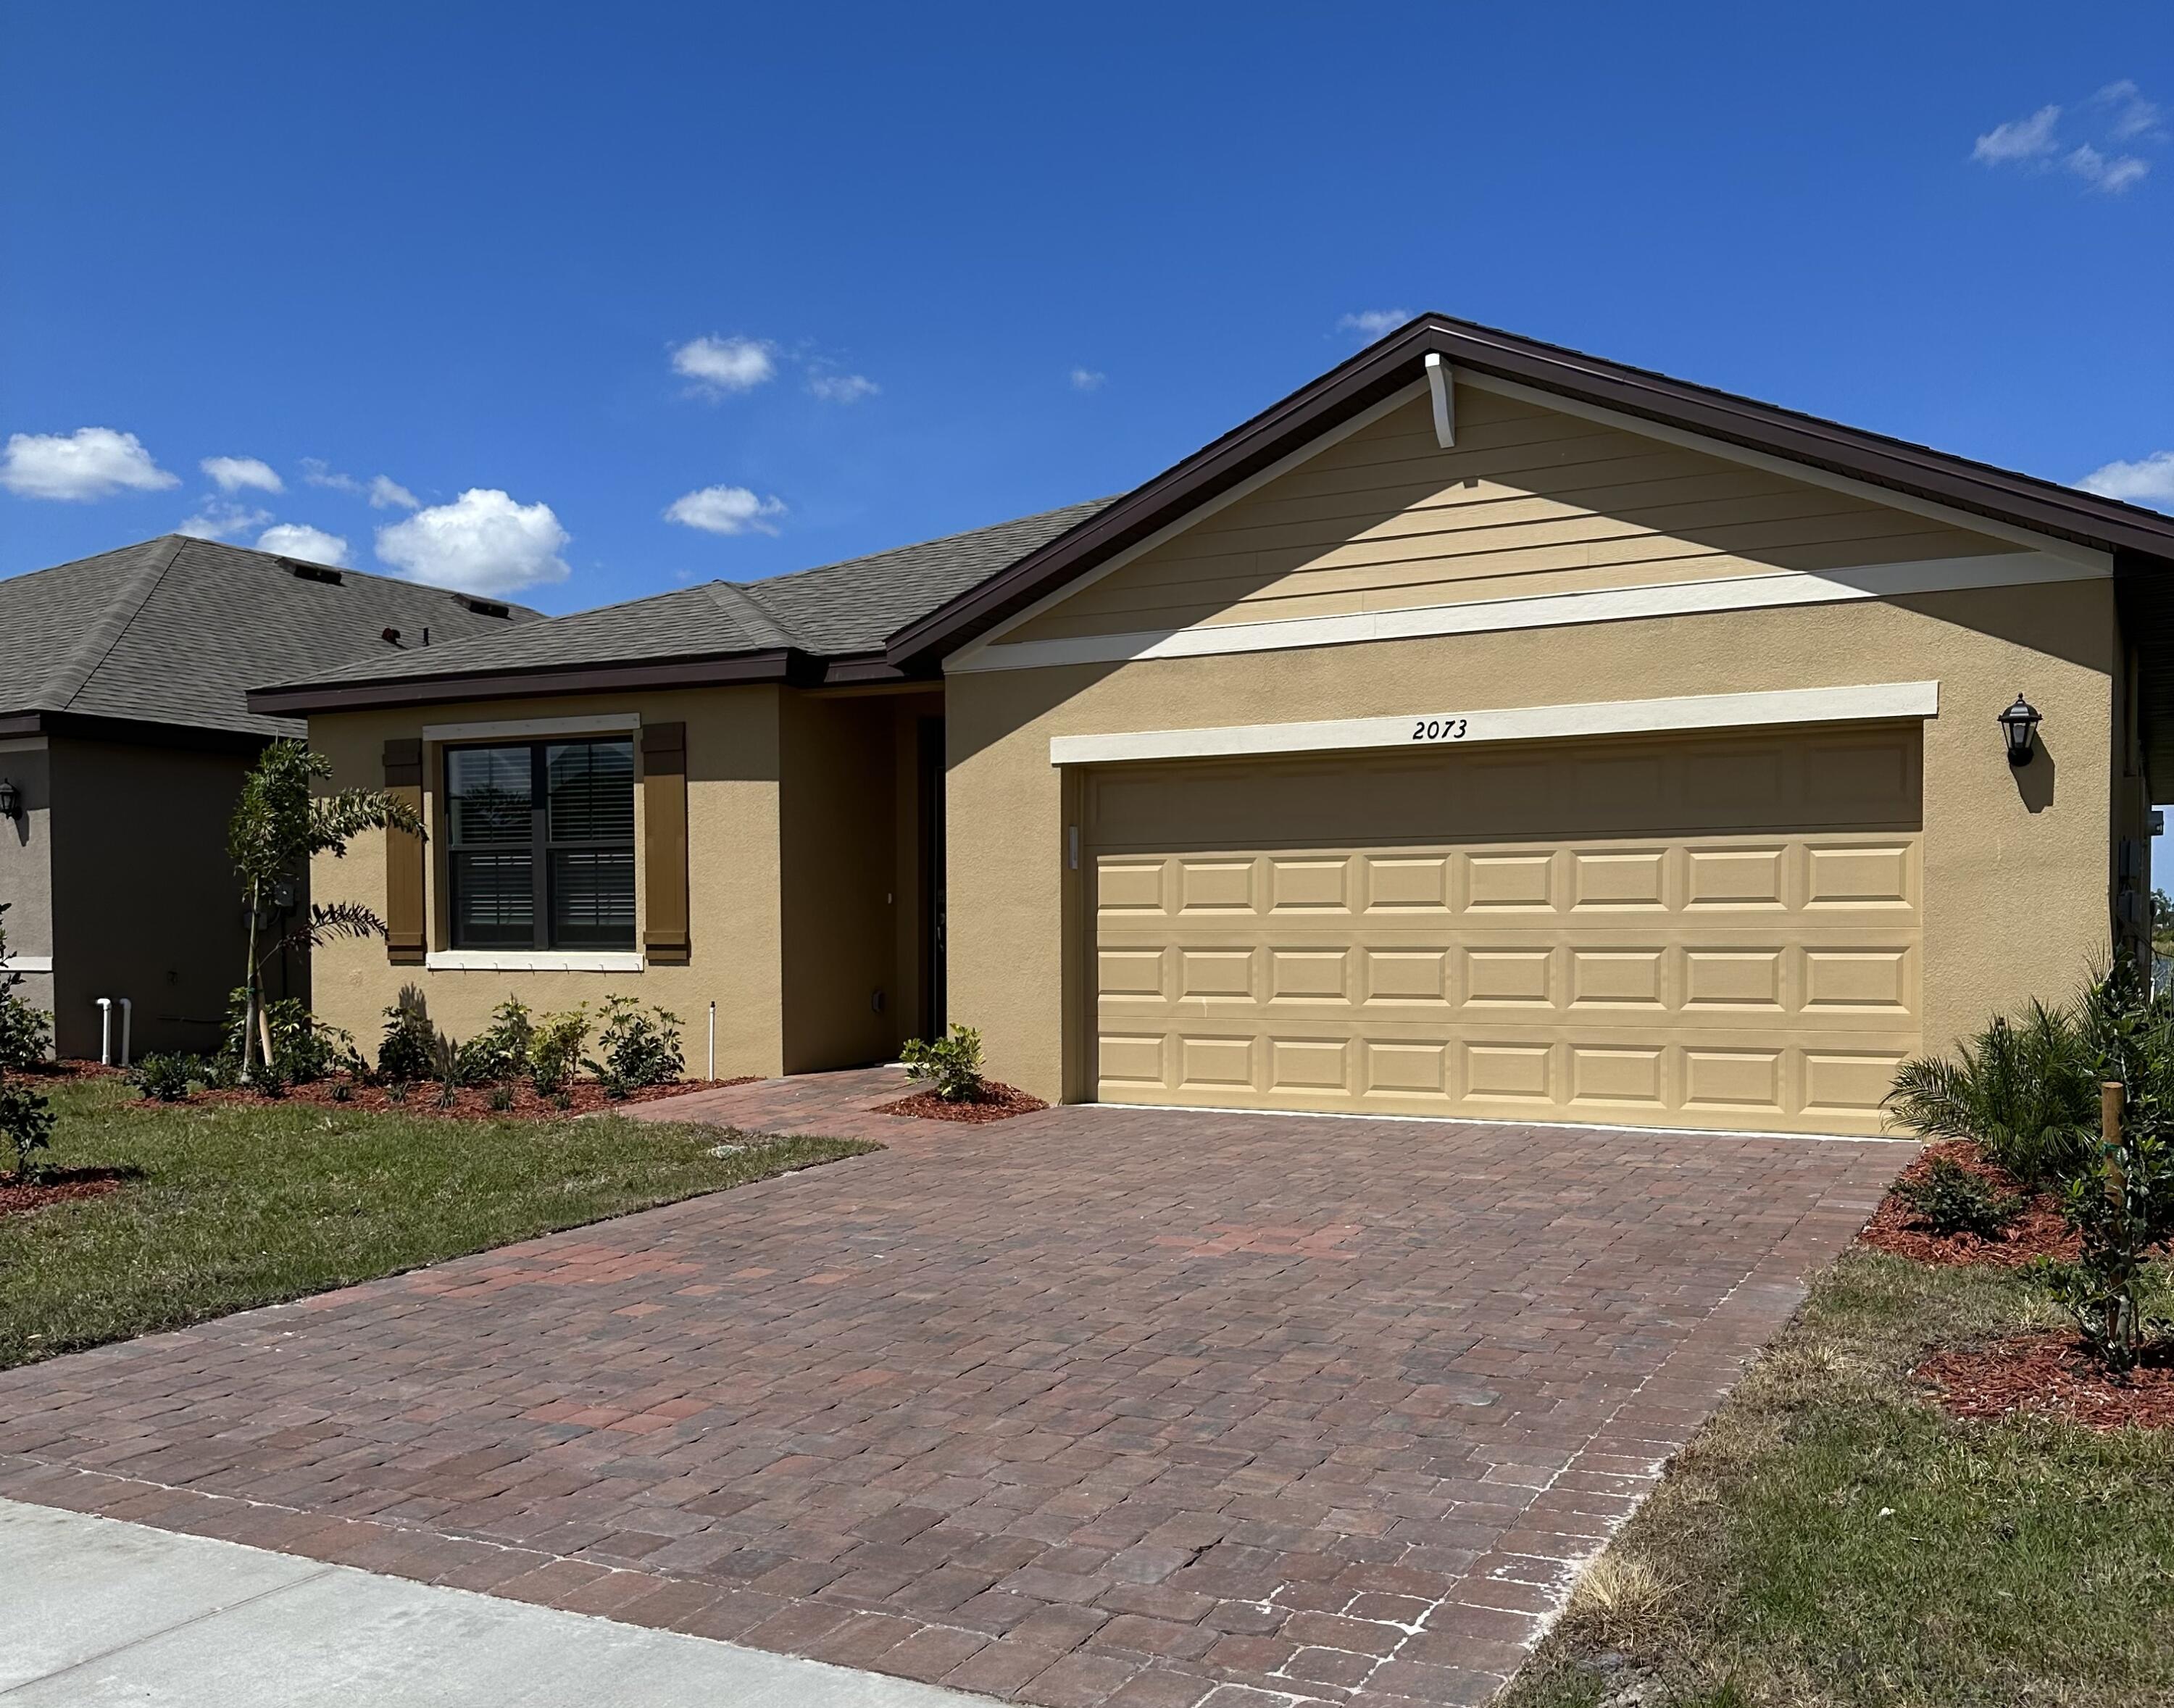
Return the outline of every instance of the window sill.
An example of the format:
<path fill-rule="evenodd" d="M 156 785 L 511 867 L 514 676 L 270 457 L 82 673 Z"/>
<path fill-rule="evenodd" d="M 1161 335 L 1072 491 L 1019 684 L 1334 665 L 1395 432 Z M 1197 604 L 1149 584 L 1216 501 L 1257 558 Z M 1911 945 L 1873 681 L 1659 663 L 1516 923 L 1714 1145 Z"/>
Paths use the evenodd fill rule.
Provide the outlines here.
<path fill-rule="evenodd" d="M 631 973 L 642 972 L 646 962 L 642 954 L 636 951 L 527 951 L 507 949 L 501 950 L 432 951 L 425 957 L 425 970 Z"/>

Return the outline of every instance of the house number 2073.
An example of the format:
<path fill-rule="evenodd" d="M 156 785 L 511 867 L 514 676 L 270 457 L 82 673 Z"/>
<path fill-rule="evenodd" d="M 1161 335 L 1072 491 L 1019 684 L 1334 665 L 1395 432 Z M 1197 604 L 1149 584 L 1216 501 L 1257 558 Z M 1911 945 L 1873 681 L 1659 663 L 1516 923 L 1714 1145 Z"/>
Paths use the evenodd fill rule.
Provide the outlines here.
<path fill-rule="evenodd" d="M 1461 717 L 1417 719 L 1411 739 L 1414 741 L 1461 740 L 1466 734 L 1467 721 Z"/>

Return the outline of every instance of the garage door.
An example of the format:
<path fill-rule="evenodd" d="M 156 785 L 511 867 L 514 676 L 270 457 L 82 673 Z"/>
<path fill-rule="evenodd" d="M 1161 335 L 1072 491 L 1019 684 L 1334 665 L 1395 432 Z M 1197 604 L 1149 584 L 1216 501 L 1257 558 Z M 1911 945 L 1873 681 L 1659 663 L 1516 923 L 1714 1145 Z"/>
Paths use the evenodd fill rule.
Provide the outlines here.
<path fill-rule="evenodd" d="M 1919 1044 L 1920 732 L 1916 723 L 1731 736 L 1544 743 L 1104 768 L 1085 779 L 1099 1097 L 1111 1102 L 1847 1132 L 1874 1132 L 1895 1066 Z"/>

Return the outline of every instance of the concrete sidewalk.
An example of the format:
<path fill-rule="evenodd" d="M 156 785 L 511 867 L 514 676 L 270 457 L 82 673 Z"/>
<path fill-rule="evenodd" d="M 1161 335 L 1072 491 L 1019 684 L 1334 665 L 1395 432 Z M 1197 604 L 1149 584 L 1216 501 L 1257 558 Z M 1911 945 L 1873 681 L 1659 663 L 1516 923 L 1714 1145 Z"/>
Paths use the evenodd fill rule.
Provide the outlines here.
<path fill-rule="evenodd" d="M 983 1700 L 910 1681 L 360 1570 L 58 1510 L 0 1500 L 0 1700 L 10 1705 L 137 1705 L 137 1708 L 301 1708 L 317 1704 L 376 1708 L 959 1708 Z"/>

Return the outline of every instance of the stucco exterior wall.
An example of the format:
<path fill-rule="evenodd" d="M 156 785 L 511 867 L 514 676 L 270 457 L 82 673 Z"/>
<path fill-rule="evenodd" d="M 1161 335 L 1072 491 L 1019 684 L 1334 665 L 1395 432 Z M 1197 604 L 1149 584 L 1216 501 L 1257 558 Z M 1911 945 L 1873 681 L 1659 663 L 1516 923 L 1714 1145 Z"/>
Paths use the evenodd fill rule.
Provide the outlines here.
<path fill-rule="evenodd" d="M 365 1053 L 374 1053 L 383 1010 L 407 982 L 423 989 L 435 1021 L 457 1038 L 472 1036 L 509 995 L 540 1012 L 598 1005 L 606 995 L 622 992 L 681 1016 L 690 1074 L 704 1072 L 708 1003 L 717 1002 L 717 1073 L 777 1074 L 785 1066 L 780 794 L 781 689 L 763 685 L 629 695 L 513 700 L 314 716 L 311 743 L 333 760 L 336 786 L 379 786 L 387 739 L 422 737 L 425 726 L 554 719 L 632 711 L 648 722 L 684 722 L 686 730 L 691 957 L 684 965 L 652 965 L 637 973 L 445 970 L 389 965 L 382 942 L 337 943 L 317 952 L 315 985 L 319 1016 L 353 1033 Z M 311 875 L 318 900 L 353 900 L 382 912 L 387 887 L 383 838 L 361 838 L 343 859 L 320 857 Z M 431 833 L 426 862 L 432 948 L 446 947 L 441 831 L 442 744 L 425 747 L 425 820 Z M 642 790 L 635 790 L 637 847 L 643 830 Z M 637 942 L 644 902 L 637 861 Z"/>
<path fill-rule="evenodd" d="M 0 776 L 13 781 L 22 792 L 22 804 L 14 821 L 0 820 L 0 902 L 8 905 L 0 919 L 14 961 L 33 957 L 42 965 L 52 956 L 51 848 L 51 837 L 50 758 L 44 737 L 0 739 Z M 47 970 L 25 971 L 15 993 L 35 1007 L 51 1011 L 53 1006 L 51 974 Z"/>
<path fill-rule="evenodd" d="M 2111 581 L 2086 581 L 1868 601 L 1233 655 L 955 674 L 947 684 L 950 1014 L 984 1030 L 992 1073 L 1044 1096 L 1081 1096 L 1091 1082 L 1079 992 L 1086 934 L 1065 847 L 1072 779 L 1049 762 L 1051 737 L 1939 679 L 1941 711 L 1924 726 L 1924 1043 L 1939 1048 L 1992 1012 L 2070 990 L 2109 942 L 2110 829 L 2117 820 L 2113 729 L 2118 638 Z M 1993 718 L 2020 690 L 2043 712 L 2037 761 L 2018 770 L 2009 766 Z"/>
<path fill-rule="evenodd" d="M 51 739 L 53 1002 L 56 1048 L 62 1056 L 96 1057 L 100 1046 L 99 997 L 128 998 L 132 1004 L 132 1051 L 213 1050 L 219 1041 L 228 993 L 242 981 L 247 943 L 245 915 L 226 846 L 228 823 L 253 754 L 57 737 Z M 287 989 L 306 995 L 305 968 L 289 968 Z M 280 995 L 284 981 L 275 969 L 271 988 Z"/>

